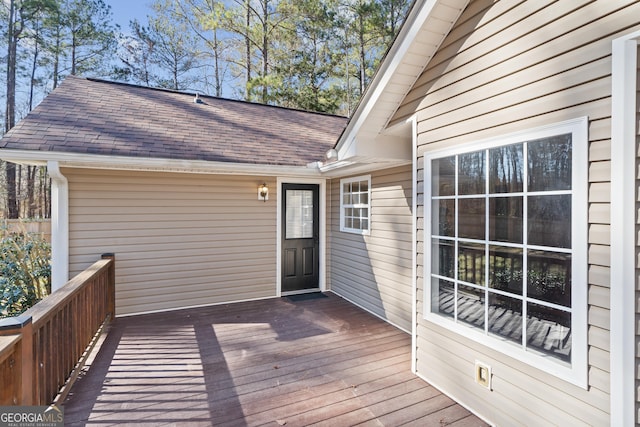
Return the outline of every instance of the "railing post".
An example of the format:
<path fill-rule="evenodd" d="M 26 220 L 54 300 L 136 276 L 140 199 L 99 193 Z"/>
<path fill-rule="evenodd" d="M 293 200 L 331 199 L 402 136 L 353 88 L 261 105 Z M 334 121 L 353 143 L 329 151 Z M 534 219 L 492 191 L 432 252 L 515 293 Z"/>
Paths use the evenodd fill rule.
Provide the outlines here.
<path fill-rule="evenodd" d="M 102 259 L 110 259 L 111 261 L 109 268 L 108 281 L 108 308 L 110 316 L 113 319 L 115 316 L 115 253 L 106 253 L 101 256 Z"/>
<path fill-rule="evenodd" d="M 32 405 L 36 404 L 34 397 L 37 386 L 34 383 L 33 373 L 35 370 L 34 363 L 33 340 L 33 330 L 32 317 L 21 315 L 0 320 L 0 335 L 21 335 L 20 351 L 18 363 L 20 368 L 20 373 L 19 390 L 15 393 L 18 400 L 17 405 Z"/>

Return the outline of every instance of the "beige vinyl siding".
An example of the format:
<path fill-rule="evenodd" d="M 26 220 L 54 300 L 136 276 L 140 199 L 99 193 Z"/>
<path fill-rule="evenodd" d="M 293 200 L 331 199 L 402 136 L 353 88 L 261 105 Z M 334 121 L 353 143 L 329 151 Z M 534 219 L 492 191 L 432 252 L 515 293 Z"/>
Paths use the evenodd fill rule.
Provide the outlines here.
<path fill-rule="evenodd" d="M 257 201 L 257 186 L 264 181 L 263 177 L 228 176 L 169 173 L 66 169 L 62 172 L 68 177 L 70 198 L 70 275 L 75 275 L 90 265 L 104 252 L 113 252 L 116 256 L 116 313 L 121 315 L 276 296 L 276 209 L 275 180 L 266 180 L 271 190 L 270 201 Z"/>
<path fill-rule="evenodd" d="M 417 367 L 420 374 L 490 421 L 499 425 L 609 425 L 609 328 L 610 187 L 611 41 L 618 35 L 640 29 L 640 1 L 555 1 L 473 0 L 396 113 L 394 124 L 416 113 L 418 121 L 418 318 Z M 423 269 L 424 224 L 423 211 L 423 154 L 428 151 L 504 135 L 583 116 L 589 117 L 589 205 L 588 292 L 588 390 L 578 387 L 424 320 Z M 493 367 L 493 391 L 488 391 L 474 383 L 473 372 L 476 359 L 487 363 Z"/>
<path fill-rule="evenodd" d="M 371 177 L 371 223 L 369 235 L 361 235 L 340 231 L 340 179 L 332 180 L 330 186 L 330 273 L 329 280 L 332 291 L 407 331 L 411 331 L 412 297 L 412 170 L 410 166 L 372 172 Z"/>

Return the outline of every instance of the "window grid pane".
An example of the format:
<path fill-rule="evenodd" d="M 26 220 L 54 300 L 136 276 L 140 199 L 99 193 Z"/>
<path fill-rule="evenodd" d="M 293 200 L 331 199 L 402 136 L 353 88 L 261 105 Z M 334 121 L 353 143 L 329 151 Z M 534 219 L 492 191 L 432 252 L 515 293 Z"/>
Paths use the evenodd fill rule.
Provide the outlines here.
<path fill-rule="evenodd" d="M 363 180 L 359 181 L 353 181 L 342 184 L 342 202 L 343 230 L 368 231 L 370 222 L 369 219 L 369 184 L 368 180 Z"/>
<path fill-rule="evenodd" d="M 533 350 L 566 362 L 571 362 L 571 318 L 571 230 L 572 200 L 571 171 L 572 147 L 571 134 L 567 134 L 431 160 L 431 215 L 430 221 L 432 236 L 431 255 L 432 312 L 479 329 L 486 335 L 492 335 L 519 344 L 523 350 Z M 544 340 L 540 339 L 543 328 L 548 336 Z"/>

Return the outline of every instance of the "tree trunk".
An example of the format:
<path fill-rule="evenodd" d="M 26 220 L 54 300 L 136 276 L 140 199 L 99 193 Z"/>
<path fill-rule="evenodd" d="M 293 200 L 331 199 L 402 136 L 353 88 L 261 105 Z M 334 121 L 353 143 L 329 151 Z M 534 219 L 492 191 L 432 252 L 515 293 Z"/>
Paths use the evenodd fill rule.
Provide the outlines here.
<path fill-rule="evenodd" d="M 16 164 L 8 162 L 6 164 L 6 174 L 7 196 L 7 219 L 17 219 L 19 216 L 19 212 L 17 200 L 16 183 Z"/>
<path fill-rule="evenodd" d="M 15 101 L 16 79 L 16 64 L 17 44 L 20 31 L 16 27 L 16 9 L 14 0 L 10 0 L 9 9 L 8 35 L 7 42 L 8 47 L 7 58 L 6 104 L 5 123 L 5 132 L 7 132 L 15 126 Z M 6 168 L 7 202 L 7 218 L 12 219 L 18 218 L 19 214 L 18 209 L 16 187 L 16 165 L 12 163 L 7 162 Z"/>
<path fill-rule="evenodd" d="M 263 0 L 263 25 L 262 44 L 263 66 L 262 75 L 263 73 L 262 86 L 262 103 L 266 104 L 268 100 L 268 88 L 267 83 L 269 54 L 268 49 L 268 21 L 269 17 L 268 12 L 268 0 Z"/>
<path fill-rule="evenodd" d="M 16 65 L 17 43 L 17 37 L 15 25 L 16 13 L 14 0 L 10 0 L 9 13 L 9 18 L 7 34 L 7 69 L 6 92 L 5 128 L 5 133 L 15 126 L 15 101 L 16 79 Z"/>
<path fill-rule="evenodd" d="M 40 28 L 37 23 L 34 32 L 34 49 L 32 65 L 31 72 L 30 84 L 29 103 L 29 111 L 33 110 L 33 103 L 35 80 L 35 76 L 37 68 L 37 64 L 39 52 L 39 46 L 40 36 L 39 32 Z"/>
<path fill-rule="evenodd" d="M 364 93 L 366 86 L 366 57 L 364 35 L 364 17 L 360 13 L 359 20 L 360 25 L 359 32 L 359 39 L 360 49 L 359 53 L 360 59 L 360 97 Z"/>
<path fill-rule="evenodd" d="M 77 49 L 76 42 L 76 36 L 74 32 L 72 35 L 71 56 L 71 69 L 70 74 L 75 76 L 76 74 L 76 47 Z"/>
<path fill-rule="evenodd" d="M 250 2 L 251 1 L 247 0 L 245 4 L 246 4 L 246 33 L 245 37 L 246 57 L 246 75 L 245 96 L 245 100 L 250 100 L 249 88 L 249 84 L 251 80 L 251 43 L 249 34 L 250 30 L 251 18 L 251 11 Z"/>
<path fill-rule="evenodd" d="M 37 166 L 27 166 L 26 188 L 27 196 L 27 201 L 26 214 L 28 218 L 34 218 L 36 215 L 35 189 L 35 179 L 37 170 Z"/>
<path fill-rule="evenodd" d="M 59 65 L 60 59 L 60 55 L 61 33 L 60 24 L 58 24 L 56 28 L 55 51 L 54 55 L 53 72 L 53 89 L 57 88 L 58 84 Z"/>
<path fill-rule="evenodd" d="M 16 168 L 16 191 L 17 195 L 22 195 L 23 187 L 22 181 L 23 177 L 23 166 L 19 163 Z M 24 207 L 20 196 L 17 198 L 18 218 L 23 217 L 24 213 Z"/>
<path fill-rule="evenodd" d="M 218 34 L 217 30 L 213 30 L 214 42 L 214 63 L 215 85 L 215 89 L 217 98 L 222 96 L 222 78 L 220 72 L 219 58 L 220 56 L 219 52 L 220 46 L 219 48 Z"/>

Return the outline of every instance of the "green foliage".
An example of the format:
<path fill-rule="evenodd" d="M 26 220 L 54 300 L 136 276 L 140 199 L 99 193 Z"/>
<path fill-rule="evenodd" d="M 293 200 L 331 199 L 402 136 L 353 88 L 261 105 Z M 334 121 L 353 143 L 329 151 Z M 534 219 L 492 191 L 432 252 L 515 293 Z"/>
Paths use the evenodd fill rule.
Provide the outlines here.
<path fill-rule="evenodd" d="M 4 230 L 0 230 L 3 236 L 0 242 L 0 318 L 15 316 L 25 311 L 50 293 L 50 277 L 51 273 L 50 260 L 51 249 L 49 243 L 37 234 L 25 233 L 9 233 Z"/>
<path fill-rule="evenodd" d="M 147 17 L 146 33 L 137 31 L 121 45 L 119 55 L 126 67 L 119 67 L 114 77 L 154 86 L 195 89 L 218 96 L 228 96 L 223 89 L 244 100 L 307 110 L 347 115 L 352 112 L 404 19 L 410 4 L 408 0 L 223 0 L 155 0 L 150 4 L 154 14 Z"/>

